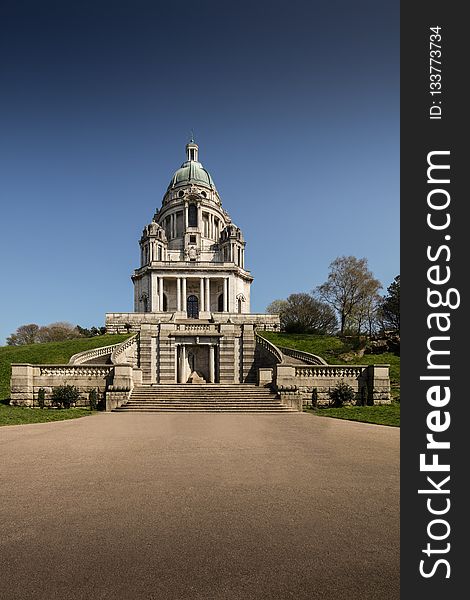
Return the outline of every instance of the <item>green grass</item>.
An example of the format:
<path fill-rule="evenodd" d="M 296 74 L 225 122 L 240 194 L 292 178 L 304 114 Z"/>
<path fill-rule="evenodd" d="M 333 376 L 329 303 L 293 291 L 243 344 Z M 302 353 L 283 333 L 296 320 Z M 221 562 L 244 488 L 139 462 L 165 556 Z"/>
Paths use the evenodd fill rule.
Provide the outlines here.
<path fill-rule="evenodd" d="M 332 336 L 325 336 L 309 334 L 297 334 L 277 333 L 264 331 L 260 333 L 267 339 L 276 345 L 283 346 L 315 354 L 323 358 L 330 364 L 348 364 L 338 356 L 352 350 L 352 344 L 343 343 L 339 338 Z M 355 357 L 349 364 L 370 365 L 371 364 L 390 364 L 390 374 L 392 398 L 397 400 L 400 396 L 400 357 L 392 353 L 385 353 L 376 355 L 368 354 L 361 357 Z"/>
<path fill-rule="evenodd" d="M 72 419 L 95 414 L 97 412 L 92 412 L 87 408 L 57 409 L 44 409 L 10 406 L 0 404 L 0 426 L 15 425 L 49 422 Z"/>
<path fill-rule="evenodd" d="M 315 410 L 307 409 L 306 412 L 311 412 L 323 417 L 330 417 L 355 421 L 360 421 L 375 424 L 400 427 L 400 407 L 399 403 L 393 402 L 389 405 L 367 406 L 348 406 L 341 408 L 322 408 Z"/>
<path fill-rule="evenodd" d="M 0 401 L 9 398 L 10 392 L 11 363 L 18 363 L 45 364 L 62 364 L 67 363 L 74 354 L 87 350 L 110 345 L 123 341 L 130 336 L 126 334 L 108 335 L 98 336 L 91 338 L 81 338 L 59 342 L 54 342 L 42 344 L 35 344 L 20 346 L 6 346 L 0 347 Z"/>

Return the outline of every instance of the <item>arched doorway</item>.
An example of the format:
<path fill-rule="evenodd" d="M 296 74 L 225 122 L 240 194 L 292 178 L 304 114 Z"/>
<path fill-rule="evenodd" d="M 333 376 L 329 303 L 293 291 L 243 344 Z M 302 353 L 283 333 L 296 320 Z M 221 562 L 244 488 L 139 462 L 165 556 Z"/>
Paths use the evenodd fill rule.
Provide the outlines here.
<path fill-rule="evenodd" d="M 187 314 L 188 318 L 197 319 L 199 318 L 199 307 L 198 298 L 194 295 L 190 295 L 187 299 Z"/>

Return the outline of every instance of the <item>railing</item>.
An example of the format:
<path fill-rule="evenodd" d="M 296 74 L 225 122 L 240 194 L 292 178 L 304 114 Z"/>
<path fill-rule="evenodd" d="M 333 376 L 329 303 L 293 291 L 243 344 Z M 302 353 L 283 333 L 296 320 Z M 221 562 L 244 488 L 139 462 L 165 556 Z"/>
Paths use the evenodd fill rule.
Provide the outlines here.
<path fill-rule="evenodd" d="M 139 334 L 137 333 L 126 340 L 117 345 L 111 355 L 111 360 L 112 364 L 117 364 L 122 362 L 123 356 L 131 347 L 137 344 L 139 338 Z M 126 362 L 126 360 L 123 361 Z"/>
<path fill-rule="evenodd" d="M 211 330 L 212 329 L 215 333 L 216 332 L 216 328 L 215 327 L 208 324 L 177 324 L 177 330 L 180 331 L 202 332 L 206 332 Z"/>
<path fill-rule="evenodd" d="M 114 366 L 108 365 L 72 365 L 33 365 L 33 367 L 38 367 L 40 371 L 40 376 L 61 377 L 95 377 L 106 378 L 111 372 Z"/>
<path fill-rule="evenodd" d="M 273 344 L 266 339 L 259 335 L 260 334 L 255 333 L 256 344 L 258 344 L 272 355 L 275 359 L 277 363 L 283 363 L 283 356 L 281 351 Z"/>
<path fill-rule="evenodd" d="M 119 343 L 111 345 L 97 348 L 89 350 L 83 351 L 72 356 L 69 361 L 69 364 L 79 365 L 99 357 L 107 355 L 112 353 L 120 344 Z"/>
<path fill-rule="evenodd" d="M 362 375 L 364 371 L 368 369 L 367 365 L 359 366 L 325 365 L 327 366 L 295 367 L 295 373 L 296 377 L 305 378 L 347 378 L 356 379 Z"/>
<path fill-rule="evenodd" d="M 293 358 L 295 358 L 309 364 L 318 365 L 327 365 L 328 363 L 322 358 L 316 355 L 298 350 L 281 346 L 277 346 L 282 352 L 282 353 Z"/>

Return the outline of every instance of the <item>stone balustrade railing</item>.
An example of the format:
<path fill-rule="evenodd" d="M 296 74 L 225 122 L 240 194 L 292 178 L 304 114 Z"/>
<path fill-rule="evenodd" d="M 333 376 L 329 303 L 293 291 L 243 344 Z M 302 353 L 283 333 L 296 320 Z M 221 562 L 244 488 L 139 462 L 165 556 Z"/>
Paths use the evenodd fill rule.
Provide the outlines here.
<path fill-rule="evenodd" d="M 278 347 L 284 355 L 292 357 L 302 361 L 303 362 L 315 365 L 327 365 L 327 362 L 322 358 L 316 355 L 306 352 L 294 349 L 281 346 Z"/>
<path fill-rule="evenodd" d="M 334 378 L 345 379 L 356 379 L 359 377 L 368 369 L 368 365 L 360 365 L 356 366 L 346 365 L 345 366 L 339 365 L 320 365 L 316 366 L 295 366 L 295 376 L 301 378 L 326 378 L 330 379 Z"/>
<path fill-rule="evenodd" d="M 278 348 L 278 347 L 273 344 L 269 341 L 263 337 L 256 333 L 255 334 L 256 344 L 260 345 L 263 348 L 273 356 L 277 363 L 283 363 L 283 357 L 282 353 Z"/>
<path fill-rule="evenodd" d="M 117 344 L 111 355 L 111 360 L 112 364 L 117 364 L 127 362 L 128 358 L 129 352 L 133 352 L 138 343 L 139 338 L 139 334 L 135 334 L 123 342 Z"/>
<path fill-rule="evenodd" d="M 85 363 L 97 358 L 110 354 L 117 348 L 121 345 L 118 343 L 111 345 L 97 348 L 89 350 L 83 351 L 72 356 L 69 361 L 70 365 L 74 364 L 76 365 Z"/>
<path fill-rule="evenodd" d="M 33 367 L 39 369 L 39 377 L 52 377 L 65 378 L 69 377 L 74 378 L 78 377 L 99 378 L 106 378 L 111 372 L 114 366 L 110 365 L 70 365 L 34 365 Z"/>
<path fill-rule="evenodd" d="M 177 331 L 200 332 L 206 332 L 211 331 L 211 328 L 215 333 L 216 329 L 216 328 L 213 324 L 212 326 L 208 324 L 178 324 L 177 327 Z"/>

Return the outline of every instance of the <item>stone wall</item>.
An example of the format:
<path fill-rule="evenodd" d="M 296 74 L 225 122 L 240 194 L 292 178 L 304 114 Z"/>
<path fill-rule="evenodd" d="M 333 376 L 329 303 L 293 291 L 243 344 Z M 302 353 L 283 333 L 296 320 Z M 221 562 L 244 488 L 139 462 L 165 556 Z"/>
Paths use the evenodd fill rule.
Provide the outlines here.
<path fill-rule="evenodd" d="M 390 390 L 389 365 L 301 365 L 297 366 L 279 364 L 275 366 L 273 378 L 275 387 L 283 400 L 291 402 L 292 396 L 296 396 L 307 404 L 311 402 L 314 390 L 316 390 L 318 405 L 326 405 L 330 402 L 328 392 L 339 383 L 346 383 L 354 389 L 357 399 L 362 398 L 372 400 L 374 404 L 383 404 L 390 403 Z"/>
<path fill-rule="evenodd" d="M 112 381 L 114 373 L 114 367 L 110 365 L 46 365 L 12 364 L 10 404 L 15 405 L 31 406 L 38 397 L 38 392 L 41 387 L 46 391 L 46 401 L 50 400 L 53 388 L 63 385 L 72 385 L 78 388 L 81 394 L 77 405 L 88 405 L 88 394 L 91 389 L 98 389 L 101 398 Z"/>

